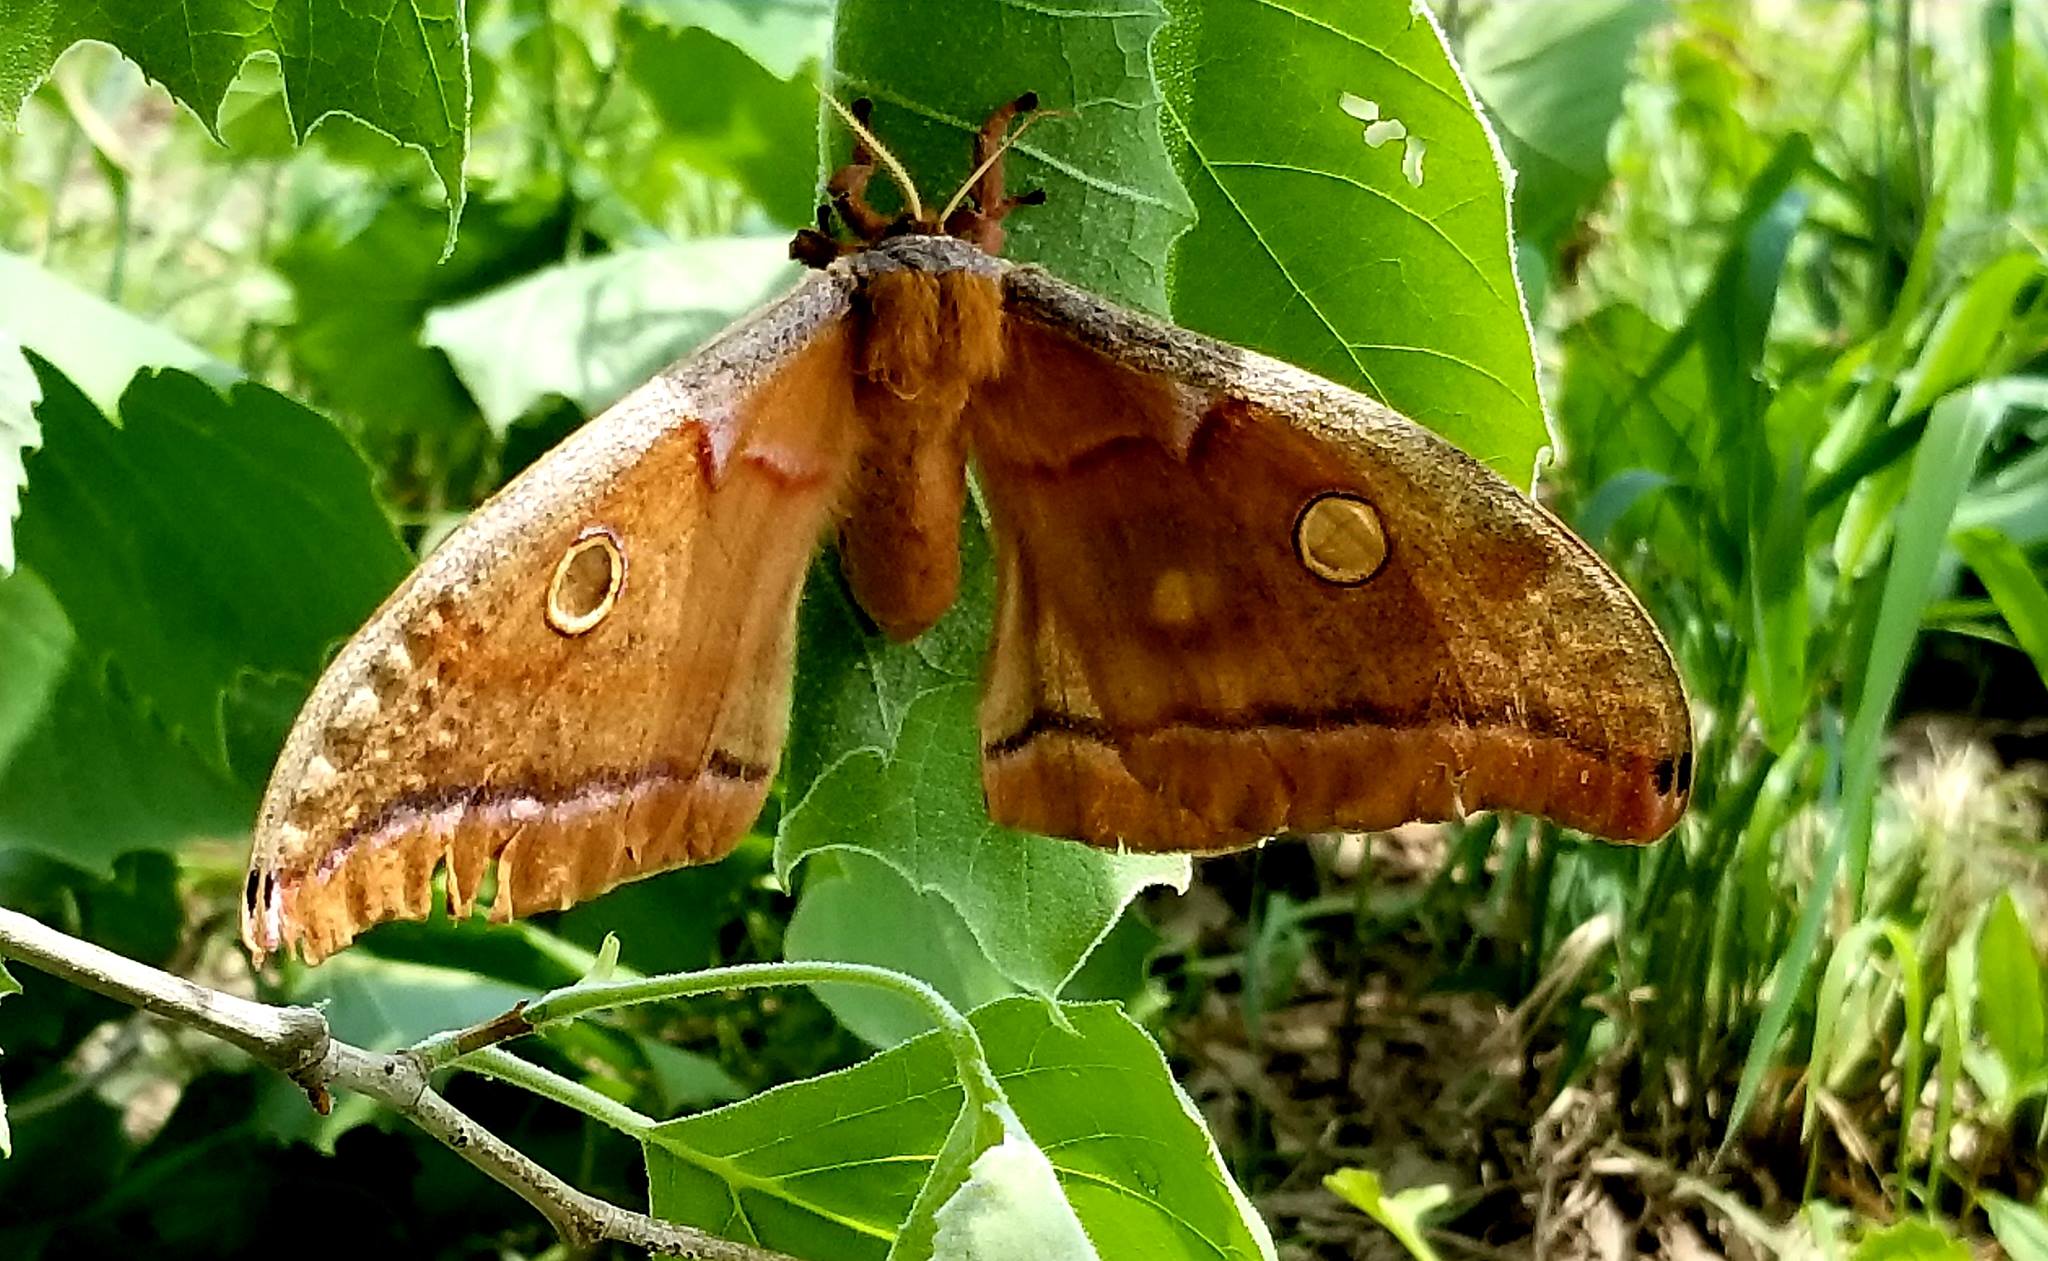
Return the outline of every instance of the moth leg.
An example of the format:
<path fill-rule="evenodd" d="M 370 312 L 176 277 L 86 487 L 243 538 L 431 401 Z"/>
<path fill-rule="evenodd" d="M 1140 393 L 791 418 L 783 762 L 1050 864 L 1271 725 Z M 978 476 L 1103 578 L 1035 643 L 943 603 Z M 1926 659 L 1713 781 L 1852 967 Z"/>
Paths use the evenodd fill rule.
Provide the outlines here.
<path fill-rule="evenodd" d="M 1021 114 L 1026 116 L 1025 126 L 1040 112 L 1037 93 L 1027 92 L 993 111 L 973 138 L 972 169 L 977 172 L 969 195 L 943 225 L 947 234 L 971 241 L 988 253 L 999 254 L 1004 240 L 1000 223 L 1015 207 L 1042 204 L 1046 198 L 1043 189 L 1034 189 L 1017 196 L 1005 196 L 1004 153 L 1015 138 L 1010 125 Z"/>
<path fill-rule="evenodd" d="M 864 195 L 875 170 L 875 156 L 864 137 L 856 134 L 849 163 L 835 171 L 826 185 L 830 204 L 850 231 L 862 241 L 871 243 L 880 240 L 891 226 L 891 219 L 872 208 Z M 865 97 L 853 101 L 849 110 L 862 127 L 866 127 L 872 112 L 872 102 Z"/>
<path fill-rule="evenodd" d="M 833 230 L 831 204 L 823 204 L 818 207 L 816 227 L 800 229 L 790 243 L 789 254 L 792 259 L 816 270 L 824 270 L 837 258 L 852 251 L 854 247 L 838 239 Z"/>

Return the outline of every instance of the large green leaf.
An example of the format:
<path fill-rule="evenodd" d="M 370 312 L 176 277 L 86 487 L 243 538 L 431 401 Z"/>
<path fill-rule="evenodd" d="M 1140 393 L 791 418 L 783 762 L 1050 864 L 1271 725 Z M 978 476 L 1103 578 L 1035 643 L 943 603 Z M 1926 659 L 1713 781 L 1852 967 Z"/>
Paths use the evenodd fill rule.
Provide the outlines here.
<path fill-rule="evenodd" d="M 997 827 L 988 819 L 980 777 L 976 697 L 994 583 L 986 536 L 971 514 L 964 536 L 963 594 L 943 621 L 912 645 L 892 645 L 865 627 L 827 558 L 810 588 L 801 615 L 796 730 L 792 732 L 788 777 L 793 807 L 781 822 L 775 862 L 784 879 L 807 855 L 850 849 L 881 859 L 920 894 L 936 894 L 957 910 L 990 962 L 1011 983 L 1038 994 L 1056 995 L 1140 889 L 1156 883 L 1185 888 L 1190 868 L 1185 857 L 1122 855 Z"/>
<path fill-rule="evenodd" d="M 346 198 L 328 207 L 277 254 L 277 268 L 293 289 L 297 317 L 284 332 L 296 366 L 309 380 L 314 403 L 362 422 L 374 432 L 412 434 L 450 431 L 475 422 L 475 408 L 444 358 L 419 340 L 429 310 L 467 299 L 560 259 L 567 230 L 562 207 L 551 203 L 482 201 L 470 210 L 453 253 L 443 260 L 441 235 L 430 211 L 405 197 L 382 197 L 366 204 Z"/>
<path fill-rule="evenodd" d="M 370 492 L 370 470 L 324 418 L 265 388 L 243 383 L 224 396 L 208 384 L 178 371 L 141 374 L 122 397 L 120 428 L 108 422 L 62 374 L 38 359 L 44 446 L 29 462 L 31 486 L 17 531 L 22 556 L 54 592 L 87 655 L 113 657 L 129 686 L 212 763 L 228 764 L 222 697 L 249 669 L 311 677 L 332 642 L 353 627 L 386 595 L 411 562 Z"/>
<path fill-rule="evenodd" d="M 224 388 L 242 374 L 192 344 L 76 286 L 26 258 L 0 250 L 0 291 L 9 299 L 0 305 L 0 345 L 10 340 L 55 365 L 101 410 L 112 410 L 135 373 L 145 367 L 183 369 Z"/>
<path fill-rule="evenodd" d="M 797 906 L 785 929 L 784 950 L 790 960 L 836 960 L 881 966 L 918 977 L 937 990 L 958 1009 L 966 1010 L 1015 992 L 1015 987 L 994 967 L 953 906 L 936 893 L 918 893 L 888 865 L 855 849 L 813 859 Z M 928 1011 L 894 992 L 865 986 L 821 985 L 813 988 L 843 1025 L 874 1046 L 892 1046 L 934 1027 Z M 890 926 L 886 934 L 874 931 L 877 923 Z"/>
<path fill-rule="evenodd" d="M 736 182 L 777 222 L 793 228 L 813 219 L 816 186 L 807 159 L 816 143 L 818 102 L 815 60 L 786 64 L 790 51 L 823 49 L 830 13 L 817 7 L 776 6 L 761 20 L 777 32 L 778 39 L 759 38 L 741 21 L 702 21 L 705 15 L 731 15 L 727 4 L 683 6 L 673 1 L 644 5 L 621 14 L 620 35 L 624 68 L 660 117 L 664 142 L 695 168 Z M 650 17 L 683 19 L 679 28 Z"/>
<path fill-rule="evenodd" d="M 0 578 L 0 660 L 6 661 L 6 670 L 0 673 L 0 768 L 7 764 L 13 752 L 39 720 L 70 664 L 75 637 L 60 605 L 34 573 L 25 570 Z"/>
<path fill-rule="evenodd" d="M 1463 68 L 1495 121 L 1515 171 L 1516 234 L 1548 246 L 1555 243 L 1608 182 L 1607 136 L 1622 112 L 1623 91 L 1630 80 L 1635 49 L 1643 34 L 1670 16 L 1667 0 L 1547 0 L 1539 4 L 1501 4 L 1484 9 L 1467 31 L 1461 48 Z"/>
<path fill-rule="evenodd" d="M 822 61 L 827 52 L 833 17 L 833 0 L 629 0 L 629 8 L 675 29 L 701 29 L 738 48 L 776 78 L 796 78 L 807 64 Z"/>
<path fill-rule="evenodd" d="M 1157 0 L 1069 0 L 1051 5 L 1001 0 L 840 0 L 830 88 L 843 96 L 874 100 L 873 130 L 907 165 L 925 201 L 937 209 L 969 174 L 970 138 L 993 108 L 1031 90 L 1057 115 L 1038 122 L 1013 149 L 1006 165 L 1012 191 L 1043 188 L 1047 204 L 1021 210 L 1007 221 L 1009 256 L 1043 264 L 1066 279 L 1117 301 L 1161 313 L 1168 306 L 1164 262 L 1170 242 L 1189 222 L 1189 206 L 1161 141 L 1158 93 L 1147 50 L 1162 15 Z M 827 127 L 824 167 L 829 171 L 845 161 L 850 148 L 843 128 Z M 884 177 L 873 184 L 878 201 L 896 204 Z"/>
<path fill-rule="evenodd" d="M 0 1158 L 12 1157 L 12 1139 L 6 1116 L 4 1097 L 0 1097 Z M 8 972 L 4 964 L 0 962 L 0 998 L 21 992 L 21 986 Z"/>
<path fill-rule="evenodd" d="M 548 267 L 474 298 L 433 309 L 425 317 L 423 342 L 444 352 L 492 428 L 500 433 L 545 398 L 561 395 L 587 414 L 595 413 L 766 298 L 793 276 L 786 236 L 709 239 L 623 251 L 596 258 Z"/>
<path fill-rule="evenodd" d="M 1140 889 L 1155 884 L 1186 885 L 1190 869 L 1184 856 L 1115 855 L 1077 843 L 1026 834 L 999 827 L 988 819 L 981 789 L 974 682 L 956 682 L 929 689 L 912 702 L 892 747 L 855 749 L 832 766 L 784 821 L 778 839 L 777 866 L 785 873 L 809 854 L 843 848 L 880 858 L 920 892 L 937 894 L 956 909 L 995 968 L 1019 987 L 1048 996 L 1059 992 Z"/>
<path fill-rule="evenodd" d="M 191 839 L 243 834 L 257 804 L 252 786 L 236 782 L 154 719 L 121 680 L 80 657 L 75 660 L 0 770 L 0 849 L 30 848 L 101 875 L 112 870 L 115 858 L 132 850 L 171 848 Z M 0 656 L 14 651 L 16 644 L 0 642 Z"/>
<path fill-rule="evenodd" d="M 1171 266 L 1174 319 L 1212 335 L 1278 356 L 1376 397 L 1450 439 L 1520 486 L 1528 486 L 1547 435 L 1535 375 L 1531 336 L 1514 270 L 1505 184 L 1498 152 L 1425 7 L 1406 0 L 1172 0 L 1173 18 L 1158 47 L 1172 145 L 1198 214 L 1198 224 L 1176 242 Z"/>
<path fill-rule="evenodd" d="M 461 0 L 395 0 L 371 5 L 338 0 L 182 0 L 170 9 L 155 0 L 0 0 L 0 123 L 12 123 L 23 99 L 46 77 L 58 56 L 79 40 L 109 42 L 193 110 L 209 131 L 216 131 L 221 102 L 246 59 L 260 55 L 275 58 L 282 70 L 287 107 L 299 139 L 332 112 L 350 114 L 425 154 L 446 192 L 450 239 L 463 202 L 470 99 L 467 40 Z"/>
<path fill-rule="evenodd" d="M 936 1035 L 926 1035 L 840 1073 L 785 1086 L 730 1107 L 661 1125 L 647 1141 L 651 1207 L 660 1215 L 799 1255 L 849 1259 L 884 1257 L 961 1105 L 951 1057 Z M 971 1017 L 1028 1141 L 1049 1157 L 1060 1185 L 1102 1258 L 1270 1258 L 1268 1234 L 1223 1168 L 1212 1143 L 1151 1039 L 1113 1005 L 1068 1005 L 1056 1013 L 1040 1002 L 1019 998 L 990 1004 Z"/>
<path fill-rule="evenodd" d="M 22 451 L 39 443 L 39 431 L 32 410 L 41 395 L 32 370 L 23 356 L 19 342 L 4 328 L 0 328 L 0 574 L 11 572 L 14 566 L 13 520 L 18 510 L 20 490 L 25 480 Z M 4 740 L 4 727 L 0 727 L 0 740 Z"/>

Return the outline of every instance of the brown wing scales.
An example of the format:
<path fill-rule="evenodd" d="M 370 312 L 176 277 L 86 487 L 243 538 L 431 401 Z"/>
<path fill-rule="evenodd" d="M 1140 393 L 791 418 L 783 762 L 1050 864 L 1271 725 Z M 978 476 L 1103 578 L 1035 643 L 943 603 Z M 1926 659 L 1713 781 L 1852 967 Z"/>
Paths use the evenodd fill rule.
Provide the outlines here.
<path fill-rule="evenodd" d="M 299 945 L 316 960 L 375 922 L 427 912 L 434 872 L 445 865 L 451 907 L 465 913 L 495 866 L 497 916 L 563 907 L 632 877 L 721 856 L 743 835 L 766 796 L 786 726 L 795 603 L 806 566 L 852 460 L 851 346 L 842 281 L 820 276 L 753 323 L 747 336 L 706 349 L 594 420 L 474 515 L 340 652 L 289 737 L 260 812 L 243 936 L 258 955 Z M 602 567 L 565 587 L 556 569 L 596 530 L 615 542 L 619 571 L 610 606 L 590 626 L 564 620 L 563 599 L 597 610 L 607 576 Z"/>
<path fill-rule="evenodd" d="M 1278 831 L 1380 828 L 1487 808 L 1531 811 L 1615 839 L 1651 839 L 1669 829 L 1689 790 L 1690 732 L 1681 686 L 1648 615 L 1592 554 L 1505 482 L 1394 413 L 1271 362 L 1175 333 L 1186 344 L 1239 358 L 1216 369 L 1225 380 L 1177 369 L 1169 350 L 1131 338 L 1142 364 L 1084 343 L 1095 310 L 1045 315 L 1043 305 L 1011 320 L 1010 370 L 978 394 L 972 406 L 976 452 L 1002 552 L 996 636 L 983 707 L 984 775 L 991 811 L 1002 823 L 1145 849 L 1225 849 Z M 1384 532 L 1384 556 L 1339 551 L 1337 568 L 1319 567 L 1300 551 L 1304 509 L 1335 492 L 1370 506 Z M 1361 582 L 1341 566 L 1344 554 L 1368 556 Z M 1062 303 L 1094 302 L 1060 285 Z"/>

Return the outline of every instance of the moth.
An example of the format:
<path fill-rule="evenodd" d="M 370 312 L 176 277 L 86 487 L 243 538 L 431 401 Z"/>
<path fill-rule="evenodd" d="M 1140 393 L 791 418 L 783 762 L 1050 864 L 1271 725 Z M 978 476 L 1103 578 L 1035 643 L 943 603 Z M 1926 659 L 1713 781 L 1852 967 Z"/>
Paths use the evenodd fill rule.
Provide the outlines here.
<path fill-rule="evenodd" d="M 818 221 L 791 248 L 812 269 L 792 290 L 628 394 L 505 487 L 425 559 L 326 669 L 288 737 L 260 809 L 241 922 L 250 950 L 326 956 L 378 921 L 426 914 L 439 868 L 452 910 L 465 915 L 494 866 L 494 915 L 562 908 L 630 879 L 727 854 L 764 805 L 787 724 L 797 600 L 814 548 L 835 529 L 844 580 L 867 617 L 898 641 L 928 629 L 955 600 L 970 460 L 990 516 L 999 576 L 979 720 L 987 808 L 1005 826 L 1139 851 L 1223 851 L 1285 831 L 1372 830 L 1492 808 L 1527 812 L 1615 840 L 1650 841 L 1674 826 L 1691 792 L 1692 742 L 1686 699 L 1670 654 L 1645 610 L 1588 546 L 1493 472 L 1384 405 L 1291 366 L 1121 308 L 999 253 L 1007 213 L 1001 153 L 1029 96 L 998 109 L 974 140 L 975 172 L 950 207 L 928 213 L 892 159 L 863 135 Z M 905 191 L 906 212 L 885 217 L 865 200 L 878 155 Z"/>

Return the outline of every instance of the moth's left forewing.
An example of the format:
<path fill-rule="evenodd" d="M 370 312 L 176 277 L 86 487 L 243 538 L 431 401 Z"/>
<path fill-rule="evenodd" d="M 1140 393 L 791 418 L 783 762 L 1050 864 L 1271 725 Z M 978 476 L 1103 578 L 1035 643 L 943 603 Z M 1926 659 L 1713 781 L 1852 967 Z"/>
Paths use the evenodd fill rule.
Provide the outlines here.
<path fill-rule="evenodd" d="M 1521 493 L 1435 436 L 1371 401 L 1299 370 L 1123 311 L 1032 270 L 1009 272 L 1010 366 L 975 402 L 976 452 L 997 529 L 1000 605 L 983 712 L 985 776 L 992 811 L 1004 823 L 1147 848 L 1216 849 L 1282 830 L 1367 829 L 1493 807 L 1532 812 L 1614 839 L 1649 839 L 1670 828 L 1689 793 L 1691 735 L 1682 686 L 1654 624 L 1605 564 Z"/>
<path fill-rule="evenodd" d="M 496 870 L 495 913 L 561 908 L 631 877 L 722 856 L 757 814 L 778 759 L 786 717 L 795 602 L 807 564 L 852 459 L 850 288 L 842 276 L 817 274 L 780 301 L 661 374 L 566 440 L 477 511 L 434 552 L 336 656 L 293 727 L 260 810 L 243 911 L 243 937 L 257 955 L 298 946 L 316 960 L 380 920 L 425 915 L 435 872 L 446 865 L 448 901 L 463 913 Z"/>

